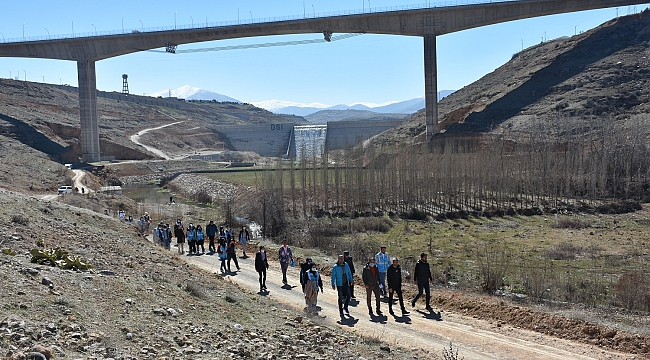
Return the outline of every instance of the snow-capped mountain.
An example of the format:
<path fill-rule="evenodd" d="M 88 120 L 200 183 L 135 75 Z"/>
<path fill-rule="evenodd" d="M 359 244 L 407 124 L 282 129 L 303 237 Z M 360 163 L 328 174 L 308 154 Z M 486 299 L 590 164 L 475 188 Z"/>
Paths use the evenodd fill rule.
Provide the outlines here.
<path fill-rule="evenodd" d="M 319 103 L 306 104 L 279 100 L 270 100 L 252 103 L 257 106 L 278 114 L 291 114 L 301 116 L 307 116 L 323 110 L 355 110 L 370 111 L 385 114 L 409 114 L 414 113 L 425 107 L 424 97 L 420 97 L 404 101 L 390 101 L 382 104 L 358 102 L 348 105 L 342 104 L 331 106 Z M 451 90 L 443 90 L 438 92 L 438 96 L 439 100 L 454 92 Z"/>
<path fill-rule="evenodd" d="M 148 94 L 146 96 L 157 97 L 174 97 L 183 99 L 188 100 L 213 100 L 221 102 L 242 102 L 235 99 L 227 96 L 210 91 L 187 85 L 171 90 L 164 90 Z"/>
<path fill-rule="evenodd" d="M 257 107 L 265 109 L 273 112 L 278 109 L 281 109 L 289 107 L 310 108 L 324 109 L 330 107 L 330 105 L 315 102 L 308 104 L 304 104 L 295 102 L 280 100 L 264 100 L 266 101 L 254 102 L 250 103 Z"/>
<path fill-rule="evenodd" d="M 352 110 L 369 111 L 384 114 L 409 114 L 417 112 L 425 106 L 424 97 L 402 101 L 391 101 L 379 104 L 367 102 L 358 102 L 347 105 L 342 104 L 336 105 L 329 105 L 317 102 L 309 103 L 303 103 L 281 100 L 268 100 L 250 103 L 253 105 L 278 114 L 288 114 L 300 116 L 307 116 L 323 110 Z M 148 96 L 157 97 L 174 97 L 189 100 L 213 100 L 221 102 L 242 102 L 236 99 L 210 91 L 187 85 L 171 90 L 164 90 L 148 94 Z M 439 100 L 454 92 L 451 90 L 443 90 L 438 92 L 438 96 Z"/>

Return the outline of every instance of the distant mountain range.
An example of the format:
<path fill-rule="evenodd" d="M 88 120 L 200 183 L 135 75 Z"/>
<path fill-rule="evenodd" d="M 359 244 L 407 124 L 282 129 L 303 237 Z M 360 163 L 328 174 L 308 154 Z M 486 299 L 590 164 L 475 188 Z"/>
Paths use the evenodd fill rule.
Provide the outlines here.
<path fill-rule="evenodd" d="M 306 104 L 280 100 L 269 100 L 258 102 L 252 102 L 251 104 L 257 107 L 265 109 L 277 114 L 287 114 L 301 116 L 305 117 L 323 110 L 354 110 L 384 114 L 401 114 L 411 114 L 420 110 L 425 107 L 425 102 L 423 97 L 399 102 L 393 101 L 383 104 L 361 103 L 356 103 L 349 105 L 339 105 L 331 106 L 320 103 L 314 103 Z M 186 85 L 173 90 L 164 90 L 148 94 L 148 96 L 157 97 L 174 97 L 189 100 L 213 100 L 221 102 L 235 102 L 242 103 L 238 100 L 221 94 Z M 350 115 L 350 113 L 336 116 L 333 112 L 317 118 L 338 118 L 340 120 Z M 453 90 L 444 90 L 438 92 L 438 98 L 441 99 L 454 92 Z M 358 115 L 362 118 L 367 119 L 373 117 L 368 114 L 361 115 L 358 112 L 354 117 Z"/>
<path fill-rule="evenodd" d="M 220 102 L 233 102 L 242 103 L 239 100 L 220 94 L 210 91 L 186 85 L 173 90 L 164 90 L 148 94 L 146 96 L 157 97 L 173 97 L 188 100 L 214 100 Z"/>
<path fill-rule="evenodd" d="M 344 109 L 346 110 L 322 110 L 308 115 L 303 118 L 314 124 L 326 124 L 327 122 L 340 121 L 344 120 L 347 121 L 381 120 L 395 120 L 404 119 L 411 115 L 404 113 L 381 113 L 365 110 Z"/>
<path fill-rule="evenodd" d="M 304 104 L 275 100 L 271 100 L 259 102 L 254 102 L 253 105 L 264 108 L 277 114 L 291 114 L 305 117 L 320 111 L 327 110 L 359 110 L 385 114 L 411 114 L 416 112 L 425 107 L 424 97 L 398 102 L 391 102 L 384 104 L 377 104 L 357 103 L 349 105 L 341 105 L 329 106 L 320 103 Z M 454 92 L 454 90 L 444 90 L 438 92 L 438 98 L 441 99 Z"/>

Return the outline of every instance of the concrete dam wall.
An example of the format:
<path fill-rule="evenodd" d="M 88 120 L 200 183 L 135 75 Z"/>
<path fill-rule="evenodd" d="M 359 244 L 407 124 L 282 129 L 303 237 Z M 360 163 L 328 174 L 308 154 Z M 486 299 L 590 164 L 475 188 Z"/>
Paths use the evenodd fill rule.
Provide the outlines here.
<path fill-rule="evenodd" d="M 294 124 L 290 123 L 280 123 L 278 124 L 240 125 L 235 125 L 221 126 L 217 127 L 217 131 L 222 134 L 222 140 L 225 141 L 230 149 L 238 151 L 250 151 L 255 152 L 263 156 L 285 156 L 287 155 L 292 138 Z"/>
<path fill-rule="evenodd" d="M 364 141 L 375 135 L 379 134 L 400 124 L 403 120 L 371 120 L 367 121 L 344 121 L 328 122 L 327 129 L 326 143 L 329 150 L 338 150 L 353 146 L 362 141 Z"/>
<path fill-rule="evenodd" d="M 368 121 L 345 121 L 329 122 L 325 130 L 323 125 L 295 125 L 290 123 L 248 125 L 237 125 L 219 126 L 217 130 L 229 149 L 237 151 L 248 151 L 255 152 L 263 156 L 288 156 L 290 150 L 293 154 L 300 153 L 296 146 L 307 148 L 307 156 L 311 156 L 310 149 L 317 149 L 322 150 L 325 142 L 329 150 L 335 150 L 347 148 L 400 124 L 404 120 L 370 120 Z M 308 138 L 315 142 L 314 144 L 305 144 Z M 315 134 L 308 134 L 309 130 Z M 324 131 L 326 136 L 321 136 Z"/>

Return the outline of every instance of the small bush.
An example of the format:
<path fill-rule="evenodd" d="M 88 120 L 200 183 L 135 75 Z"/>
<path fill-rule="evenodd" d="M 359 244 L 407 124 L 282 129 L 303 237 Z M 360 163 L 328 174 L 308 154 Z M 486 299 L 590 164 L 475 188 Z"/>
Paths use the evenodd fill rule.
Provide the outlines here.
<path fill-rule="evenodd" d="M 493 294 L 504 286 L 505 275 L 507 272 L 510 265 L 511 254 L 504 244 L 495 243 L 493 244 L 487 244 L 478 248 L 477 249 L 477 263 L 479 267 L 479 277 L 483 290 L 489 294 Z"/>
<path fill-rule="evenodd" d="M 206 190 L 201 190 L 192 196 L 192 199 L 199 203 L 206 204 L 211 204 L 213 200 L 212 196 L 205 191 Z"/>
<path fill-rule="evenodd" d="M 629 310 L 642 310 L 646 311 L 650 310 L 650 288 L 648 276 L 641 272 L 629 272 L 622 275 L 615 285 L 616 298 L 621 306 Z"/>
<path fill-rule="evenodd" d="M 188 282 L 185 287 L 185 291 L 189 293 L 190 295 L 200 299 L 207 299 L 207 294 L 203 286 L 196 284 L 193 282 Z"/>
<path fill-rule="evenodd" d="M 15 214 L 11 216 L 11 221 L 20 225 L 27 226 L 29 223 L 29 218 L 20 214 Z"/>
<path fill-rule="evenodd" d="M 642 210 L 641 204 L 637 201 L 625 200 L 626 201 L 615 202 L 611 203 L 603 204 L 597 207 L 597 211 L 603 214 L 619 214 L 630 213 L 635 211 Z"/>
<path fill-rule="evenodd" d="M 412 208 L 407 212 L 402 213 L 401 216 L 402 218 L 406 219 L 422 221 L 427 220 L 427 213 L 424 211 L 420 210 L 416 208 Z"/>
<path fill-rule="evenodd" d="M 588 222 L 575 218 L 562 218 L 558 220 L 557 224 L 554 225 L 555 228 L 566 229 L 581 229 L 590 227 L 590 224 Z"/>
<path fill-rule="evenodd" d="M 548 251 L 547 255 L 550 259 L 557 260 L 575 260 L 576 256 L 581 250 L 581 249 L 571 244 L 567 243 L 562 243 L 552 248 Z"/>
<path fill-rule="evenodd" d="M 443 359 L 446 360 L 460 360 L 465 359 L 458 356 L 458 349 L 453 350 L 453 346 L 451 342 L 450 341 L 449 348 L 450 349 L 443 348 Z"/>

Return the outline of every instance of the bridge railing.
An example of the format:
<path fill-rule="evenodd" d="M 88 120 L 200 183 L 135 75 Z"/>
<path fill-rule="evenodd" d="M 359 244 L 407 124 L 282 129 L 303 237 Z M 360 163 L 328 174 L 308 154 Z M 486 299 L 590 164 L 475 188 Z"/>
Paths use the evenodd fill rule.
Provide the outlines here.
<path fill-rule="evenodd" d="M 433 8 L 473 5 L 491 3 L 500 3 L 520 1 L 537 1 L 535 0 L 501 0 L 497 1 L 489 0 L 455 0 L 451 1 L 429 1 L 420 4 L 406 5 L 400 5 L 384 7 L 373 7 L 362 9 L 347 10 L 330 12 L 307 12 L 302 15 L 293 15 L 281 17 L 243 18 L 236 20 L 216 22 L 186 24 L 174 26 L 152 27 L 145 27 L 105 31 L 81 32 L 77 32 L 70 34 L 62 34 L 35 36 L 30 36 L 14 38 L 0 38 L 0 44 L 5 43 L 16 43 L 81 38 L 110 36 L 180 30 L 186 30 L 240 26 L 287 21 L 296 21 L 310 19 L 366 14 Z"/>

